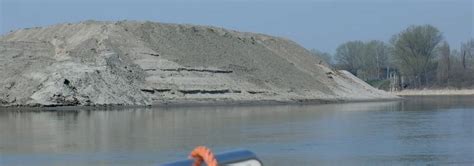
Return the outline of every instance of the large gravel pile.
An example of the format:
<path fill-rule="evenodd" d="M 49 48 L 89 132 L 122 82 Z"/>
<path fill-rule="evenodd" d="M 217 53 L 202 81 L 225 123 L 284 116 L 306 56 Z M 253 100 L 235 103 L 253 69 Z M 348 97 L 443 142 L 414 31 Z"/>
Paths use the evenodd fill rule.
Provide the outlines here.
<path fill-rule="evenodd" d="M 74 105 L 145 105 L 175 103 L 261 102 L 265 101 L 286 102 L 391 99 L 396 97 L 373 88 L 346 72 L 332 70 L 319 58 L 313 56 L 305 49 L 290 40 L 261 34 L 238 32 L 215 27 L 126 21 L 120 22 L 107 22 L 88 21 L 75 24 L 61 24 L 43 28 L 33 28 L 20 30 L 0 37 L 0 106 L 51 106 Z"/>

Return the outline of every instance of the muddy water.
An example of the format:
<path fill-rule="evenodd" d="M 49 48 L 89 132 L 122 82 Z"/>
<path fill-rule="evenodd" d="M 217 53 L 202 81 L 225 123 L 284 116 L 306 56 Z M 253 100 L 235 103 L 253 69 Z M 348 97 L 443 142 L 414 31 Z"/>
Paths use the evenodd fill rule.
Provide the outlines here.
<path fill-rule="evenodd" d="M 432 164 L 436 165 L 457 164 L 474 165 L 474 97 L 413 97 L 403 101 L 314 105 L 215 107 L 198 107 L 101 110 L 73 109 L 57 111 L 29 111 L 7 110 L 0 111 L 0 165 L 149 165 L 186 158 L 189 151 L 198 145 L 207 145 L 215 151 L 225 151 L 242 148 L 254 151 L 266 165 L 349 165 Z"/>

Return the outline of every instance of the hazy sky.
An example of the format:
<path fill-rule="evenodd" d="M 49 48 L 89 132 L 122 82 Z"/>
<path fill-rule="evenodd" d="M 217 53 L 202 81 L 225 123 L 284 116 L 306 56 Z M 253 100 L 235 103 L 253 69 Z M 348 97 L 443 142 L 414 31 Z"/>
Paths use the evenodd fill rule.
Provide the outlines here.
<path fill-rule="evenodd" d="M 399 32 L 410 25 L 431 24 L 439 28 L 443 33 L 446 39 L 452 46 L 457 48 L 461 42 L 466 41 L 473 36 L 474 26 L 473 0 L 312 0 L 173 0 L 132 0 L 128 1 L 120 0 L 0 0 L 0 33 L 4 34 L 12 30 L 20 28 L 49 25 L 66 22 L 76 22 L 89 19 L 100 20 L 146 20 L 176 23 L 186 23 L 210 25 L 244 31 L 256 32 L 285 37 L 294 40 L 309 49 L 313 48 L 332 53 L 339 44 L 351 40 L 361 40 L 365 41 L 373 39 L 388 41 L 392 35 Z"/>

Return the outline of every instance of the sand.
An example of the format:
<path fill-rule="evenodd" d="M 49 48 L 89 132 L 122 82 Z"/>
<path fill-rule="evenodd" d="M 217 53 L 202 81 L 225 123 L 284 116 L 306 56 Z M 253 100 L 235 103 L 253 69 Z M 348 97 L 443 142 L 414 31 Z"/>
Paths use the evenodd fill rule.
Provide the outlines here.
<path fill-rule="evenodd" d="M 0 37 L 0 79 L 0 106 L 87 106 L 110 105 L 161 105 L 173 103 L 249 103 L 263 101 L 281 102 L 387 100 L 399 97 L 373 88 L 346 71 L 334 71 L 320 57 L 316 57 L 295 42 L 284 38 L 255 33 L 241 32 L 208 26 L 187 25 L 129 21 L 109 22 L 85 21 L 78 23 L 68 23 L 36 28 L 22 29 Z"/>

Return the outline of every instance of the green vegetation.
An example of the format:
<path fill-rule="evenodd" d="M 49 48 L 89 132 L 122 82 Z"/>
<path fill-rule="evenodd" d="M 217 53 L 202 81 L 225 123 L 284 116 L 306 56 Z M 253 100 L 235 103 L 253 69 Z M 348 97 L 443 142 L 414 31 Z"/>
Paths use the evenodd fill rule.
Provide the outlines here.
<path fill-rule="evenodd" d="M 452 49 L 444 39 L 442 33 L 435 27 L 431 25 L 420 25 L 418 26 L 411 26 L 397 34 L 393 35 L 389 43 L 377 40 L 367 41 L 350 41 L 343 43 L 337 48 L 334 56 L 328 58 L 328 54 L 313 50 L 314 54 L 329 60 L 331 65 L 337 69 L 347 70 L 375 87 L 386 90 L 389 89 L 390 83 L 389 78 L 397 77 L 399 86 L 403 88 L 440 88 L 445 87 L 468 88 L 474 87 L 474 55 L 474 38 L 462 44 L 461 49 Z"/>

